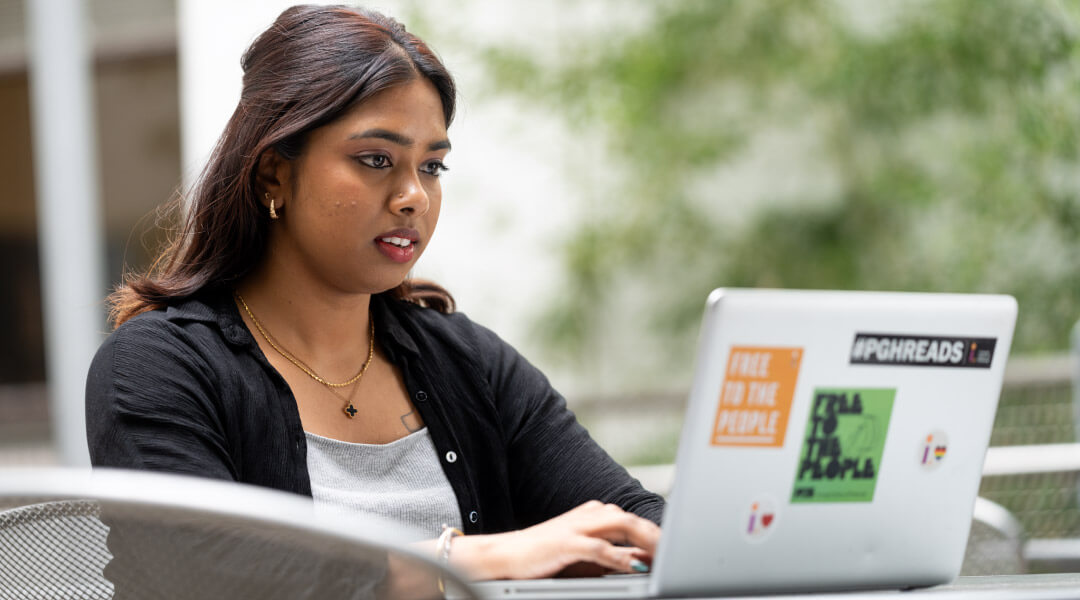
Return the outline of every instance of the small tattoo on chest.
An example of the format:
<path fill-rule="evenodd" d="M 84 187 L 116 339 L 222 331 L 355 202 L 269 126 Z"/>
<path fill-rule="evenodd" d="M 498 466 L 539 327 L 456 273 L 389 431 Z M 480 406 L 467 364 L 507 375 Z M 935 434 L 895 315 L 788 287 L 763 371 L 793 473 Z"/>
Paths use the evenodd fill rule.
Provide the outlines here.
<path fill-rule="evenodd" d="M 400 419 L 405 429 L 411 433 L 415 432 L 422 428 L 422 425 L 418 417 L 415 413 L 415 409 L 401 416 Z"/>

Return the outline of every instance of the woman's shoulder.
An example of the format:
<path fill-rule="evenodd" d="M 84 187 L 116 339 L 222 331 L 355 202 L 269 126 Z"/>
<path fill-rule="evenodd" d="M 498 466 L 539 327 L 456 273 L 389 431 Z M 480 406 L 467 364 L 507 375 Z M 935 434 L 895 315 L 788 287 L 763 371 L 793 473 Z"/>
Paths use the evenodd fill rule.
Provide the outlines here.
<path fill-rule="evenodd" d="M 227 340 L 241 335 L 242 322 L 239 317 L 228 313 L 229 306 L 223 301 L 220 293 L 205 292 L 174 301 L 162 307 L 143 312 L 129 319 L 114 330 L 105 341 L 103 348 L 121 348 L 136 352 L 159 352 L 186 346 L 197 346 L 201 348 L 218 340 Z"/>
<path fill-rule="evenodd" d="M 458 311 L 447 313 L 402 300 L 390 298 L 383 298 L 383 318 L 390 322 L 386 324 L 386 333 L 405 345 L 428 346 L 440 346 L 445 350 L 454 350 L 464 352 L 469 356 L 481 358 L 510 349 L 508 345 L 493 331 L 469 318 L 465 313 Z"/>
<path fill-rule="evenodd" d="M 504 391 L 496 396 L 511 398 L 532 398 L 539 402 L 547 401 L 552 389 L 545 375 L 520 352 L 490 329 L 472 320 L 465 313 L 457 312 L 448 314 L 393 299 L 391 318 L 403 324 L 401 329 L 408 334 L 391 342 L 399 348 L 415 351 L 430 367 L 456 372 L 469 373 L 484 380 L 492 388 Z"/>

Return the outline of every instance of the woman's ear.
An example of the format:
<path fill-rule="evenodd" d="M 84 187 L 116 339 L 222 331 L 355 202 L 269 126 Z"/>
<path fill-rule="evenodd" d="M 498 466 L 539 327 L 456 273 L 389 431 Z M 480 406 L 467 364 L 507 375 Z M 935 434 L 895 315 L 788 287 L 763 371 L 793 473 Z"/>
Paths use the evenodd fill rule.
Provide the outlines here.
<path fill-rule="evenodd" d="M 290 188 L 289 179 L 291 172 L 291 162 L 284 158 L 272 147 L 266 150 L 260 155 L 256 171 L 256 191 L 262 204 L 269 210 L 271 199 L 274 200 L 276 210 L 282 209 L 287 203 L 287 192 Z"/>

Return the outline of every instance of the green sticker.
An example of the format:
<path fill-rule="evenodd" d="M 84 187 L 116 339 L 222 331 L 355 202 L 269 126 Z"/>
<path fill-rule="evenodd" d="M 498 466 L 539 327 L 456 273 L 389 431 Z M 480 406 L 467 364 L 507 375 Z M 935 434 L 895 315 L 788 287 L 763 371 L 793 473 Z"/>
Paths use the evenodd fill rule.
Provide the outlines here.
<path fill-rule="evenodd" d="M 816 389 L 795 480 L 791 503 L 819 502 L 871 502 L 873 498 L 896 389 L 826 389 Z"/>

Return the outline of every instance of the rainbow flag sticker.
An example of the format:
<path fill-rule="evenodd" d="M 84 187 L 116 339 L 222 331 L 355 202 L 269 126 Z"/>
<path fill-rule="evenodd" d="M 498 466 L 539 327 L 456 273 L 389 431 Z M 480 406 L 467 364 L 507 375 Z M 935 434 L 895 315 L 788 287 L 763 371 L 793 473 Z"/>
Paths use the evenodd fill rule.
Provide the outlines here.
<path fill-rule="evenodd" d="M 944 460 L 947 453 L 948 442 L 946 434 L 942 431 L 936 430 L 931 432 L 920 440 L 918 455 L 919 464 L 925 470 L 935 470 Z"/>

